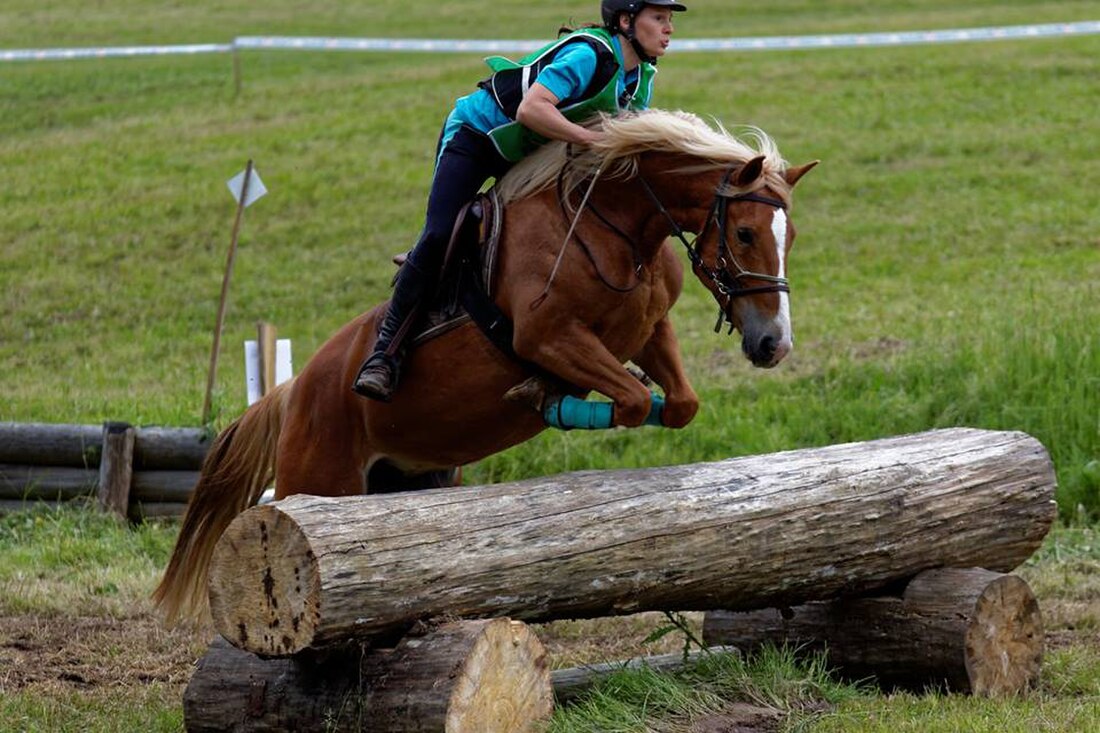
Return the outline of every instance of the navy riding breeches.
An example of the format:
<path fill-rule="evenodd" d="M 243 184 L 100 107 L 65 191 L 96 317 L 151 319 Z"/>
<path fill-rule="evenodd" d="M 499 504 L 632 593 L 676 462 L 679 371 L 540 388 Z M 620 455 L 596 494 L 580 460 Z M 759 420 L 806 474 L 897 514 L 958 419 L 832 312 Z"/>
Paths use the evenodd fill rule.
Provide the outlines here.
<path fill-rule="evenodd" d="M 489 178 L 499 178 L 511 167 L 511 163 L 500 156 L 490 139 L 486 135 L 463 125 L 437 154 L 437 163 L 428 200 L 425 224 L 419 239 L 408 259 L 421 273 L 438 273 L 458 214 L 462 207 L 474 198 Z"/>

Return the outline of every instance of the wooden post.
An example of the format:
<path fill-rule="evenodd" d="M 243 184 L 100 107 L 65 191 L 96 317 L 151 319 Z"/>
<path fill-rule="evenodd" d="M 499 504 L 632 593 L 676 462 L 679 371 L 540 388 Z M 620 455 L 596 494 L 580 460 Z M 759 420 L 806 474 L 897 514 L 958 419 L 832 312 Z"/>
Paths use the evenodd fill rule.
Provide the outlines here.
<path fill-rule="evenodd" d="M 101 509 L 123 517 L 127 516 L 132 475 L 135 431 L 129 424 L 120 422 L 106 422 L 103 427 L 103 447 L 99 470 L 98 505 Z"/>
<path fill-rule="evenodd" d="M 224 320 L 228 295 L 228 290 L 236 254 L 240 227 L 246 205 L 253 169 L 253 162 L 250 158 L 247 163 L 231 235 L 231 240 L 222 285 L 214 332 L 213 342 L 202 416 L 202 425 L 209 424 L 212 394 L 215 379 L 220 346 L 220 341 Z"/>
<path fill-rule="evenodd" d="M 257 321 L 258 340 L 257 344 L 260 360 L 260 396 L 267 395 L 276 385 L 276 353 L 277 335 L 275 326 L 263 321 Z"/>

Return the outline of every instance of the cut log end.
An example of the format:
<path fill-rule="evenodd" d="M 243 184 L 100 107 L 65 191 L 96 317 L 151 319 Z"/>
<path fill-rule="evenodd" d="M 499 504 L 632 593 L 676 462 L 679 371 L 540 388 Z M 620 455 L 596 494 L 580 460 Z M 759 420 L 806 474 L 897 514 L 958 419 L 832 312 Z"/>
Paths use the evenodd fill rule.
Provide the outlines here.
<path fill-rule="evenodd" d="M 978 597 L 965 636 L 965 663 L 973 694 L 989 696 L 1002 696 L 1018 694 L 1034 687 L 1039 678 L 1044 642 L 1044 634 L 1040 608 L 1037 600 L 1027 583 L 1016 576 L 1005 575 L 989 583 Z"/>
<path fill-rule="evenodd" d="M 240 517 L 229 526 L 217 545 L 211 562 L 210 581 L 210 609 L 215 628 L 227 639 L 240 648 L 261 655 L 290 655 L 306 649 L 314 639 L 320 618 L 321 576 L 317 560 L 309 541 L 292 518 L 275 506 L 263 506 L 252 509 L 250 521 L 241 521 Z"/>
<path fill-rule="evenodd" d="M 529 731 L 535 722 L 548 718 L 553 711 L 553 696 L 545 649 L 526 624 L 499 619 L 488 624 L 478 638 L 457 677 L 448 707 L 445 730 L 456 733 L 482 733 L 488 731 Z"/>

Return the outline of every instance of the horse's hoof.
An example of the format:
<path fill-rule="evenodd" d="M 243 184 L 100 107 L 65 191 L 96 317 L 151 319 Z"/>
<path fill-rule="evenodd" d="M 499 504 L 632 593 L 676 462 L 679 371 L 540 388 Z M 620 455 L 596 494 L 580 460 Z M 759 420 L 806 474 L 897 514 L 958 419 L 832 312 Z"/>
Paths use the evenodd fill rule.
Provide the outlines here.
<path fill-rule="evenodd" d="M 531 377 L 511 388 L 503 395 L 505 400 L 528 405 L 537 412 L 541 413 L 548 396 L 548 390 L 544 381 L 538 377 Z"/>
<path fill-rule="evenodd" d="M 633 365 L 627 365 L 626 369 L 629 373 L 645 386 L 650 387 L 653 383 L 652 379 L 641 369 Z"/>

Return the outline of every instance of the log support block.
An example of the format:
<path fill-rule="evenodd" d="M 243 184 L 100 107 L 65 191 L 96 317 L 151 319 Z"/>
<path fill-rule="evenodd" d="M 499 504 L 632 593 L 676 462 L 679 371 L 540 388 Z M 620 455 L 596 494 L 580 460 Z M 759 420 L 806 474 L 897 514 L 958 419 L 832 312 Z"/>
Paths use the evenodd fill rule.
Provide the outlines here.
<path fill-rule="evenodd" d="M 1044 645 L 1043 625 L 1039 605 L 1028 584 L 1017 576 L 974 568 L 928 570 L 917 575 L 905 588 L 902 595 L 813 602 L 791 608 L 741 612 L 711 611 L 705 616 L 703 634 L 707 644 L 726 644 L 751 654 L 765 644 L 790 645 L 806 652 L 825 652 L 830 665 L 852 679 L 875 678 L 880 684 L 918 690 L 929 686 L 986 696 L 1015 695 L 1031 689 L 1038 681 Z"/>
<path fill-rule="evenodd" d="M 286 658 L 265 659 L 237 649 L 219 637 L 200 661 L 183 698 L 186 731 L 357 731 L 380 733 L 520 733 L 533 729 L 553 711 L 553 696 L 545 649 L 524 623 L 500 618 L 491 620 L 448 622 L 421 636 L 406 636 L 394 649 L 371 649 L 356 645 Z"/>

